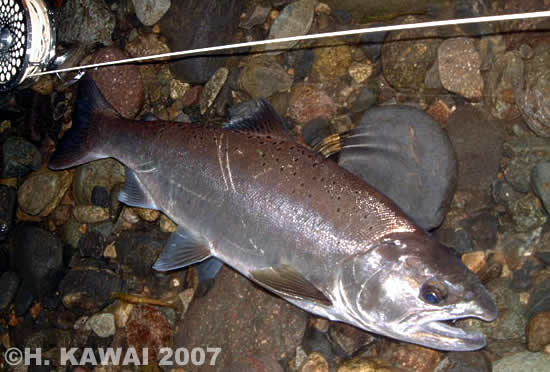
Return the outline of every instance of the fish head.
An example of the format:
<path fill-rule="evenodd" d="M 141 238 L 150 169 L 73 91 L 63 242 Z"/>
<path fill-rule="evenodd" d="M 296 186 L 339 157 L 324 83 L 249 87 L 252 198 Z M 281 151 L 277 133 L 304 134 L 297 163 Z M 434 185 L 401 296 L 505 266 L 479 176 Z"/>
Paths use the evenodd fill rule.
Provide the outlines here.
<path fill-rule="evenodd" d="M 477 276 L 468 269 L 459 258 L 450 253 L 448 248 L 422 234 L 416 233 L 400 233 L 391 235 L 372 245 L 363 253 L 349 257 L 343 262 L 337 275 L 336 296 L 340 314 L 345 314 L 343 320 L 367 330 L 401 340 L 441 350 L 468 351 L 479 349 L 487 345 L 483 333 L 464 330 L 449 324 L 459 319 L 473 317 L 492 322 L 498 315 L 496 304 Z"/>

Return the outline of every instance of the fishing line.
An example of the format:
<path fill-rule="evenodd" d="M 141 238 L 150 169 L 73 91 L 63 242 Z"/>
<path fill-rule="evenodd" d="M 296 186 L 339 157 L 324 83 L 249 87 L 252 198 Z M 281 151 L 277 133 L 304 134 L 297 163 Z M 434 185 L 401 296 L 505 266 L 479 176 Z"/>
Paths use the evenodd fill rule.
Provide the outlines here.
<path fill-rule="evenodd" d="M 504 15 L 488 16 L 448 20 L 432 21 L 427 22 L 364 28 L 332 32 L 303 35 L 231 44 L 165 53 L 119 60 L 85 65 L 39 72 L 33 72 L 28 76 L 33 77 L 45 75 L 103 67 L 108 66 L 164 59 L 189 55 L 206 54 L 212 52 L 224 50 L 265 45 L 271 44 L 345 36 L 360 34 L 405 30 L 477 23 L 484 23 L 502 21 L 549 17 L 550 11 L 520 13 Z"/>

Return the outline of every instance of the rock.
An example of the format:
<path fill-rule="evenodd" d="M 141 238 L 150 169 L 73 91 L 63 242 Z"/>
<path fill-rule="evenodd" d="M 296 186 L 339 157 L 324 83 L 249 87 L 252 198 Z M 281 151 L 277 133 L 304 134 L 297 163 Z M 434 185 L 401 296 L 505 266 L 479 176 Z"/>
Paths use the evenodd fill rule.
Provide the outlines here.
<path fill-rule="evenodd" d="M 58 42 L 65 42 L 69 44 L 78 44 L 91 45 L 98 42 L 107 45 L 112 45 L 112 36 L 115 26 L 115 17 L 107 5 L 104 0 L 94 0 L 92 1 L 68 1 L 63 7 L 58 10 L 56 19 L 58 20 Z"/>
<path fill-rule="evenodd" d="M 518 232 L 528 232 L 545 224 L 547 220 L 547 215 L 543 210 L 541 201 L 533 193 L 529 193 L 513 201 L 508 204 L 508 211 L 510 214 L 515 225 L 515 230 Z"/>
<path fill-rule="evenodd" d="M 382 53 L 382 49 L 384 40 L 388 34 L 387 30 L 386 32 L 381 32 L 367 33 L 360 35 L 360 46 L 362 50 L 366 52 L 369 57 L 373 60 L 378 60 Z M 373 28 L 385 26 L 384 24 L 376 24 L 376 23 L 369 26 Z"/>
<path fill-rule="evenodd" d="M 527 346 L 529 350 L 535 352 L 541 351 L 546 347 L 544 346 L 550 345 L 550 312 L 541 312 L 536 315 L 530 319 L 527 328 Z"/>
<path fill-rule="evenodd" d="M 87 321 L 87 326 L 98 336 L 102 338 L 110 337 L 114 335 L 116 331 L 115 322 L 115 318 L 113 314 L 109 313 L 101 313 L 91 316 Z"/>
<path fill-rule="evenodd" d="M 331 324 L 328 332 L 329 338 L 333 344 L 343 351 L 348 356 L 352 356 L 359 350 L 369 344 L 374 342 L 374 337 L 369 333 L 344 323 L 335 322 Z"/>
<path fill-rule="evenodd" d="M 9 185 L 0 184 L 0 241 L 5 240 L 13 228 L 14 224 L 14 219 L 16 207 L 17 192 L 15 188 L 8 186 Z M 1 269 L 2 265 L 0 263 L 0 273 L 4 271 Z M 0 253 L 0 262 L 3 258 Z"/>
<path fill-rule="evenodd" d="M 257 288 L 254 284 L 239 274 L 224 266 L 218 275 L 213 288 L 203 297 L 197 298 L 192 302 L 185 316 L 184 324 L 180 324 L 175 340 L 176 345 L 187 347 L 203 347 L 215 345 L 224 351 L 218 356 L 217 365 L 226 366 L 249 355 L 262 354 L 268 353 L 278 360 L 293 356 L 303 337 L 306 325 L 307 314 L 301 310 L 281 299 Z M 217 367 L 204 365 L 200 371 L 215 371 Z M 219 319 L 219 314 L 224 314 L 223 320 Z M 252 323 L 255 327 L 248 327 Z"/>
<path fill-rule="evenodd" d="M 442 42 L 438 50 L 438 58 L 439 74 L 443 87 L 451 92 L 456 93 L 468 99 L 474 100 L 478 100 L 482 97 L 484 86 L 484 82 L 480 72 L 481 60 L 479 53 L 476 48 L 474 39 L 465 38 L 456 38 L 454 39 L 448 39 Z"/>
<path fill-rule="evenodd" d="M 4 273 L 0 277 L 0 310 L 6 309 L 12 301 L 16 295 L 20 282 L 18 275 L 14 272 L 9 271 Z"/>
<path fill-rule="evenodd" d="M 249 30 L 255 26 L 263 24 L 266 20 L 271 10 L 271 8 L 268 4 L 264 3 L 260 3 L 255 5 L 253 10 L 246 13 L 246 17 L 239 22 L 239 27 L 244 29 Z"/>
<path fill-rule="evenodd" d="M 45 169 L 34 173 L 28 177 L 18 191 L 18 200 L 20 208 L 26 213 L 30 215 L 34 215 L 47 216 L 58 206 L 66 192 L 70 187 L 72 179 L 72 174 L 68 171 L 63 171 L 55 172 Z"/>
<path fill-rule="evenodd" d="M 93 203 L 91 199 L 93 190 L 96 186 L 101 186 L 110 192 L 114 185 L 125 183 L 125 167 L 120 163 L 113 159 L 102 159 L 81 166 L 76 169 L 73 182 L 73 193 L 76 203 L 80 205 L 88 205 Z"/>
<path fill-rule="evenodd" d="M 519 110 L 516 104 L 516 95 L 520 90 L 523 83 L 524 67 L 523 61 L 518 51 L 511 51 L 497 57 L 491 71 L 487 76 L 487 93 L 488 104 L 491 110 L 491 114 L 496 118 L 509 120 L 514 119 L 520 115 Z"/>
<path fill-rule="evenodd" d="M 485 353 L 481 351 L 475 352 L 449 352 L 436 368 L 435 371 L 442 372 L 492 372 L 492 365 L 490 360 Z"/>
<path fill-rule="evenodd" d="M 532 190 L 532 186 L 531 175 L 533 174 L 533 170 L 538 161 L 540 161 L 539 155 L 534 152 L 530 152 L 520 156 L 514 156 L 510 158 L 506 157 L 501 160 L 501 165 L 502 171 L 506 179 L 514 189 L 522 193 L 526 193 Z"/>
<path fill-rule="evenodd" d="M 0 248 L 0 275 L 4 273 L 4 272 L 8 270 L 9 258 L 7 250 L 7 246 L 1 243 Z"/>
<path fill-rule="evenodd" d="M 118 275 L 109 270 L 102 270 L 97 268 L 90 267 L 77 270 L 70 270 L 61 282 L 59 288 L 63 305 L 68 309 L 78 314 L 94 314 L 102 309 L 113 301 L 111 294 L 114 292 L 120 292 L 121 288 L 121 281 Z"/>
<path fill-rule="evenodd" d="M 457 191 L 477 191 L 487 193 L 499 169 L 499 164 L 502 154 L 502 146 L 504 135 L 504 127 L 499 121 L 487 121 L 476 108 L 460 106 L 451 116 L 447 125 L 447 132 L 455 150 L 458 162 L 458 182 Z"/>
<path fill-rule="evenodd" d="M 314 59 L 312 67 L 312 78 L 319 82 L 323 82 L 326 80 L 336 79 L 348 75 L 348 69 L 352 63 L 352 55 L 351 48 L 346 45 L 337 46 L 320 47 L 314 48 Z M 363 77 L 365 74 L 363 70 Z"/>
<path fill-rule="evenodd" d="M 308 33 L 312 24 L 314 15 L 314 9 L 316 4 L 316 0 L 297 0 L 286 6 L 272 24 L 268 39 L 272 39 L 303 35 Z M 263 51 L 269 51 L 276 53 L 281 53 L 281 50 L 291 49 L 298 41 L 277 43 L 259 46 L 253 50 L 260 52 Z"/>
<path fill-rule="evenodd" d="M 11 266 L 23 280 L 23 282 L 36 298 L 41 298 L 57 289 L 57 286 L 62 276 L 63 262 L 63 247 L 61 241 L 49 232 L 42 229 L 36 226 L 28 225 L 18 225 L 16 232 L 16 249 L 11 252 Z"/>
<path fill-rule="evenodd" d="M 1 167 L 2 171 L 0 175 L 1 178 L 22 177 L 40 168 L 42 161 L 42 157 L 38 149 L 31 143 L 21 137 L 11 136 L 7 137 L 2 146 L 2 158 Z"/>
<path fill-rule="evenodd" d="M 229 2 L 220 2 L 216 0 L 205 0 L 207 1 L 178 3 L 178 6 L 174 6 L 160 21 L 161 32 L 168 40 L 168 45 L 171 50 L 186 50 L 208 46 L 223 45 L 231 43 L 242 13 L 243 5 L 241 1 L 233 0 Z M 228 57 L 222 56 L 194 56 L 171 63 L 169 68 L 179 80 L 194 84 L 201 84 L 207 81 L 225 62 Z"/>
<path fill-rule="evenodd" d="M 303 81 L 305 78 L 310 76 L 314 58 L 314 54 L 312 49 L 308 48 L 309 49 L 300 49 L 292 50 L 285 52 L 285 56 L 287 60 L 287 64 L 294 69 L 294 82 Z"/>
<path fill-rule="evenodd" d="M 321 142 L 325 138 L 332 134 L 329 127 L 329 122 L 325 119 L 315 119 L 303 125 L 302 134 L 304 140 L 309 146 L 314 147 Z"/>
<path fill-rule="evenodd" d="M 82 257 L 93 257 L 98 258 L 102 257 L 104 249 L 105 244 L 105 240 L 104 236 L 100 233 L 95 231 L 92 231 L 82 236 L 78 243 L 78 249 Z"/>
<path fill-rule="evenodd" d="M 34 299 L 34 297 L 31 292 L 25 285 L 21 285 L 17 291 L 14 301 L 13 300 L 15 313 L 18 316 L 24 316 L 31 306 Z"/>
<path fill-rule="evenodd" d="M 532 295 L 530 297 L 528 307 L 529 308 L 528 315 L 530 319 L 540 313 L 546 313 L 550 312 L 550 279 L 545 279 L 542 283 L 538 284 L 536 288 L 532 291 Z"/>
<path fill-rule="evenodd" d="M 166 238 L 155 232 L 124 232 L 118 240 L 117 249 L 117 255 L 120 259 L 120 263 L 131 268 L 133 273 L 140 277 L 150 276 L 153 272 L 152 267 L 163 250 L 164 244 Z"/>
<path fill-rule="evenodd" d="M 299 372 L 329 372 L 329 366 L 328 362 L 322 354 L 317 352 L 314 352 L 307 356 L 307 358 L 301 366 Z"/>
<path fill-rule="evenodd" d="M 375 87 L 365 87 L 360 89 L 360 93 L 350 107 L 350 111 L 354 113 L 359 113 L 367 110 L 373 106 L 376 103 L 378 95 L 378 89 Z"/>
<path fill-rule="evenodd" d="M 152 26 L 159 21 L 168 10 L 171 5 L 171 0 L 132 0 L 135 9 L 136 15 L 140 22 L 146 26 Z"/>
<path fill-rule="evenodd" d="M 79 241 L 83 233 L 81 230 L 81 224 L 71 215 L 67 222 L 63 225 L 61 230 L 63 242 L 76 249 L 77 249 Z"/>
<path fill-rule="evenodd" d="M 265 372 L 263 371 L 283 372 L 284 370 L 275 358 L 271 355 L 250 355 L 239 360 L 224 368 L 224 372 Z"/>
<path fill-rule="evenodd" d="M 431 372 L 437 367 L 443 357 L 443 353 L 440 351 L 413 344 L 403 343 L 391 343 L 387 349 L 383 351 L 381 358 L 405 369 L 420 372 Z"/>
<path fill-rule="evenodd" d="M 550 364 L 550 355 L 542 353 L 520 352 L 521 353 L 512 354 L 496 361 L 493 365 L 493 372 L 515 372 L 519 371 L 540 372 L 547 372 Z"/>
<path fill-rule="evenodd" d="M 161 231 L 164 232 L 171 233 L 176 231 L 177 227 L 178 226 L 165 215 L 161 213 L 159 226 Z"/>
<path fill-rule="evenodd" d="M 207 110 L 214 102 L 228 77 L 229 71 L 227 68 L 223 67 L 216 71 L 214 75 L 210 78 L 203 88 L 199 101 L 200 109 L 203 115 Z"/>
<path fill-rule="evenodd" d="M 387 37 L 382 49 L 382 59 L 383 73 L 388 83 L 398 90 L 404 89 L 419 90 L 423 87 L 426 74 L 430 67 L 435 61 L 437 57 L 437 51 L 441 40 L 434 29 L 417 29 L 415 30 L 408 30 L 391 32 Z M 411 17 L 407 17 L 404 23 L 416 23 L 418 19 Z"/>
<path fill-rule="evenodd" d="M 349 74 L 356 83 L 360 84 L 368 80 L 372 75 L 375 71 L 376 65 L 369 61 L 364 62 L 354 62 L 349 66 L 348 71 Z"/>
<path fill-rule="evenodd" d="M 375 359 L 370 359 L 362 357 L 359 357 L 351 359 L 345 361 L 338 367 L 337 372 L 390 372 L 394 371 L 390 363 L 383 361 Z"/>
<path fill-rule="evenodd" d="M 96 206 L 106 208 L 110 208 L 111 204 L 111 196 L 108 190 L 101 186 L 96 186 L 92 189 L 91 200 L 92 204 Z"/>
<path fill-rule="evenodd" d="M 134 211 L 135 209 L 137 215 L 143 220 L 149 222 L 155 222 L 160 216 L 160 211 L 151 209 L 143 208 L 134 208 Z"/>
<path fill-rule="evenodd" d="M 91 74 L 101 92 L 105 98 L 115 109 L 119 113 L 126 118 L 132 119 L 139 113 L 144 103 L 145 95 L 144 87 L 138 67 L 132 64 L 108 66 L 91 72 Z M 127 54 L 121 50 L 113 47 L 99 49 L 93 56 L 91 63 L 98 63 L 107 62 L 129 58 Z"/>
<path fill-rule="evenodd" d="M 95 223 L 102 222 L 109 219 L 110 215 L 109 209 L 96 206 L 92 205 L 78 205 L 73 208 L 73 215 L 79 223 Z"/>
<path fill-rule="evenodd" d="M 473 1 L 469 0 L 457 0 L 455 6 L 455 18 L 470 18 L 494 15 L 491 2 L 487 0 L 477 0 Z M 475 23 L 471 24 L 467 24 L 459 25 L 458 27 L 473 37 L 477 37 L 496 32 L 494 23 Z"/>
<path fill-rule="evenodd" d="M 386 151 L 365 151 L 364 147 L 358 149 L 351 146 L 342 150 L 339 155 L 338 164 L 362 178 L 377 189 L 382 191 L 421 226 L 426 229 L 431 229 L 440 225 L 450 204 L 456 185 L 456 158 L 449 139 L 436 122 L 424 112 L 409 106 L 390 105 L 377 107 L 369 110 L 365 113 L 357 130 L 373 138 L 377 138 L 376 147 Z M 400 182 L 395 182 L 395 174 L 400 175 Z M 350 145 L 354 143 L 352 139 L 344 144 Z M 430 199 L 424 196 L 430 194 Z"/>
<path fill-rule="evenodd" d="M 149 356 L 149 360 L 154 362 L 159 361 L 163 354 L 160 354 L 160 349 L 164 347 L 170 347 L 173 343 L 173 332 L 167 319 L 158 308 L 148 305 L 136 305 L 133 309 L 126 324 L 127 335 L 128 341 L 128 345 L 138 350 L 142 350 L 144 348 L 148 348 Z M 220 363 L 216 365 L 225 365 Z"/>
<path fill-rule="evenodd" d="M 322 89 L 319 85 L 308 83 L 300 83 L 294 85 L 292 90 L 289 104 L 288 115 L 298 123 L 305 123 L 318 118 L 330 119 L 336 114 L 337 110 L 336 104 L 333 101 Z"/>
<path fill-rule="evenodd" d="M 289 90 L 293 82 L 292 78 L 283 67 L 272 58 L 259 56 L 261 57 L 251 58 L 249 63 L 245 66 L 240 75 L 239 80 L 240 85 L 253 99 L 266 98 L 270 97 L 275 93 Z"/>
<path fill-rule="evenodd" d="M 533 169 L 531 175 L 531 180 L 533 187 L 535 193 L 542 201 L 547 212 L 550 214 L 550 161 L 540 161 Z"/>
<path fill-rule="evenodd" d="M 550 114 L 550 105 L 548 100 L 550 99 L 550 72 L 547 67 L 550 62 L 549 42 L 543 42 L 538 45 L 534 52 L 534 56 L 526 63 L 526 75 L 523 89 L 518 95 L 517 103 L 523 118 L 529 127 L 538 135 L 544 137 L 550 137 L 550 125 L 548 125 Z"/>

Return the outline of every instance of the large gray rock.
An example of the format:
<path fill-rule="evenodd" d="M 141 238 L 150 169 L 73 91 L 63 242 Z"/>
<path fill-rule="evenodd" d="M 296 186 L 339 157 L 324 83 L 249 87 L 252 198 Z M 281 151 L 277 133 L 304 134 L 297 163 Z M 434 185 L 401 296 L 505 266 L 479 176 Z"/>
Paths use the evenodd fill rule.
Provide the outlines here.
<path fill-rule="evenodd" d="M 446 213 L 455 190 L 457 174 L 456 160 L 453 148 L 447 135 L 431 117 L 419 109 L 407 106 L 394 105 L 392 106 L 383 106 L 368 110 L 364 115 L 359 126 L 351 133 L 362 135 L 349 137 L 344 143 L 351 146 L 342 150 L 339 156 L 338 164 L 359 176 L 390 198 L 407 214 L 421 226 L 426 229 L 432 229 L 440 225 Z"/>

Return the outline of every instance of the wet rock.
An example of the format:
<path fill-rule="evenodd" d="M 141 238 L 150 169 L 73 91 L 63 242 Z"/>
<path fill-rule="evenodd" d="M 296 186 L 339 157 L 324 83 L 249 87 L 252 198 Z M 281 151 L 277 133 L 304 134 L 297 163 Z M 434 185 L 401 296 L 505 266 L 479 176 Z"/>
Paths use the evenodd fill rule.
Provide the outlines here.
<path fill-rule="evenodd" d="M 518 99 L 518 103 L 523 119 L 532 130 L 538 135 L 544 137 L 550 137 L 550 127 L 548 124 L 550 116 L 550 106 L 549 102 L 550 92 L 550 72 L 547 67 L 550 62 L 549 42 L 540 43 L 535 50 L 534 55 L 526 64 L 526 75 L 524 84 L 524 88 L 519 95 Z"/>
<path fill-rule="evenodd" d="M 81 223 L 95 223 L 102 222 L 106 220 L 110 217 L 109 209 L 96 206 L 92 205 L 78 205 L 73 208 L 73 216 Z"/>
<path fill-rule="evenodd" d="M 110 192 L 114 185 L 125 183 L 125 169 L 123 165 L 114 159 L 103 159 L 86 164 L 78 167 L 74 175 L 73 188 L 73 193 L 76 203 L 82 205 L 87 205 L 92 204 L 91 198 L 93 190 L 96 186 L 101 186 Z"/>
<path fill-rule="evenodd" d="M 458 0 L 455 5 L 455 18 L 469 18 L 493 15 L 491 2 L 487 0 L 477 0 L 473 1 L 469 0 Z M 474 37 L 478 37 L 484 35 L 495 32 L 495 24 L 487 23 L 476 23 L 472 24 L 464 24 L 459 26 L 463 31 Z"/>
<path fill-rule="evenodd" d="M 391 343 L 387 349 L 383 351 L 381 358 L 403 368 L 419 372 L 423 371 L 428 372 L 434 370 L 440 362 L 444 354 L 440 351 L 413 344 L 401 343 Z"/>
<path fill-rule="evenodd" d="M 95 231 L 91 231 L 84 235 L 79 241 L 78 245 L 78 249 L 82 257 L 93 257 L 98 258 L 102 257 L 104 249 L 105 244 L 105 240 L 104 236 L 100 233 Z"/>
<path fill-rule="evenodd" d="M 325 119 L 315 119 L 305 124 L 302 130 L 302 135 L 305 141 L 309 146 L 313 147 L 320 143 L 324 138 L 328 137 L 331 133 L 329 126 L 329 122 Z"/>
<path fill-rule="evenodd" d="M 136 15 L 140 22 L 146 26 L 152 26 L 159 21 L 166 12 L 167 12 L 171 5 L 171 0 L 132 0 L 135 9 Z"/>
<path fill-rule="evenodd" d="M 502 154 L 502 146 L 504 135 L 504 128 L 500 122 L 486 120 L 476 108 L 460 106 L 451 116 L 447 125 L 447 131 L 456 153 L 458 162 L 458 191 L 480 191 L 486 194 L 490 187 L 499 169 L 499 164 Z"/>
<path fill-rule="evenodd" d="M 2 145 L 2 171 L 0 175 L 1 178 L 20 177 L 24 176 L 31 172 L 40 168 L 42 160 L 42 157 L 38 149 L 31 143 L 21 137 L 9 136 Z"/>
<path fill-rule="evenodd" d="M 307 49 L 302 49 L 292 50 L 284 53 L 287 59 L 287 64 L 293 68 L 294 68 L 294 82 L 302 81 L 310 75 L 313 63 L 314 57 L 313 50 L 309 48 Z"/>
<path fill-rule="evenodd" d="M 483 93 L 484 83 L 480 73 L 481 59 L 479 54 L 475 46 L 475 40 L 466 38 L 458 38 L 444 40 L 439 47 L 438 56 L 439 75 L 444 88 L 450 91 L 458 94 L 468 99 L 477 100 L 481 98 Z"/>
<path fill-rule="evenodd" d="M 333 344 L 343 351 L 348 356 L 352 355 L 362 348 L 374 342 L 374 337 L 369 333 L 344 323 L 333 322 L 330 326 L 328 333 L 329 338 Z"/>
<path fill-rule="evenodd" d="M 121 281 L 118 275 L 109 270 L 90 267 L 69 271 L 60 283 L 59 290 L 61 294 L 61 300 L 66 308 L 78 314 L 93 314 L 99 311 L 113 301 L 111 294 L 114 292 L 120 292 L 121 288 Z"/>
<path fill-rule="evenodd" d="M 172 344 L 173 332 L 168 321 L 161 311 L 155 307 L 148 305 L 139 305 L 134 307 L 127 322 L 126 327 L 129 346 L 141 350 L 148 347 L 149 353 L 149 359 L 152 361 L 159 361 L 161 356 L 160 349 L 164 347 L 170 347 Z M 225 365 L 220 363 L 219 365 Z"/>
<path fill-rule="evenodd" d="M 336 79 L 347 75 L 348 69 L 352 63 L 352 55 L 351 48 L 345 44 L 340 46 L 319 47 L 314 49 L 314 59 L 312 69 L 312 78 L 320 82 L 327 80 Z"/>
<path fill-rule="evenodd" d="M 268 38 L 271 39 L 302 35 L 307 34 L 312 24 L 314 15 L 314 8 L 316 4 L 316 0 L 299 0 L 291 3 L 284 8 L 272 24 Z M 292 42 L 278 43 L 265 45 L 255 48 L 256 51 L 273 51 L 289 49 L 296 45 L 297 41 Z"/>
<path fill-rule="evenodd" d="M 536 153 L 531 152 L 525 154 L 522 156 L 514 156 L 511 158 L 503 158 L 501 162 L 502 166 L 501 167 L 506 179 L 514 188 L 516 190 L 523 193 L 528 193 L 531 189 L 531 175 L 536 164 L 540 159 Z"/>
<path fill-rule="evenodd" d="M 286 91 L 290 89 L 293 82 L 292 78 L 282 66 L 273 59 L 269 57 L 257 57 L 251 59 L 249 63 L 245 66 L 240 75 L 239 81 L 240 86 L 254 99 L 267 98 L 278 92 Z"/>
<path fill-rule="evenodd" d="M 111 196 L 108 190 L 101 186 L 94 186 L 92 190 L 91 199 L 91 201 L 93 205 L 105 208 L 110 208 L 111 204 Z"/>
<path fill-rule="evenodd" d="M 14 301 L 14 306 L 15 312 L 17 316 L 24 316 L 31 306 L 34 299 L 34 297 L 31 292 L 26 285 L 21 285 L 17 291 Z"/>
<path fill-rule="evenodd" d="M 512 354 L 496 361 L 493 365 L 493 372 L 514 372 L 519 371 L 542 372 L 548 371 L 548 365 L 550 365 L 550 355 L 542 353 L 520 352 L 521 353 Z"/>
<path fill-rule="evenodd" d="M 541 161 L 533 168 L 531 176 L 531 180 L 534 191 L 536 194 L 542 201 L 547 212 L 550 213 L 550 161 Z"/>
<path fill-rule="evenodd" d="M 519 116 L 519 110 L 516 104 L 516 95 L 520 88 L 523 82 L 524 64 L 519 52 L 517 51 L 511 51 L 497 57 L 491 72 L 487 76 L 487 96 L 491 109 L 491 113 L 495 118 L 508 120 L 513 119 Z"/>
<path fill-rule="evenodd" d="M 338 367 L 337 372 L 360 372 L 364 371 L 373 372 L 390 372 L 394 371 L 390 363 L 381 360 L 364 358 L 365 357 L 360 357 L 356 358 L 350 359 L 344 362 Z"/>
<path fill-rule="evenodd" d="M 18 274 L 22 278 L 24 283 L 37 299 L 49 294 L 56 289 L 59 282 L 62 276 L 63 260 L 63 247 L 61 241 L 49 232 L 42 229 L 36 226 L 28 225 L 19 225 L 16 231 L 16 249 L 11 252 L 11 266 Z"/>
<path fill-rule="evenodd" d="M 377 87 L 364 87 L 366 88 L 361 88 L 360 93 L 350 107 L 350 112 L 357 113 L 365 111 L 370 108 L 376 103 L 379 91 L 378 91 Z"/>
<path fill-rule="evenodd" d="M 14 219 L 16 207 L 16 197 L 17 193 L 15 188 L 8 186 L 9 185 L 0 184 L 0 241 L 6 239 L 9 233 L 13 229 L 14 223 Z M 4 260 L 0 252 L 0 254 L 0 261 Z M 0 263 L 0 273 L 3 271 Z"/>
<path fill-rule="evenodd" d="M 300 372 L 329 372 L 329 366 L 328 362 L 325 358 L 321 353 L 314 352 L 307 356 L 307 358 L 301 366 Z"/>
<path fill-rule="evenodd" d="M 472 240 L 473 246 L 475 249 L 484 251 L 493 249 L 497 241 L 498 223 L 497 217 L 486 211 L 480 211 L 464 222 L 464 226 L 467 230 Z"/>
<path fill-rule="evenodd" d="M 504 233 L 499 234 L 498 241 L 496 248 L 503 254 L 509 269 L 514 270 L 519 270 L 528 258 L 533 255 L 540 240 L 542 228 L 537 228 L 525 233 L 516 233 L 510 230 L 510 226 Z"/>
<path fill-rule="evenodd" d="M 130 63 L 125 65 L 107 66 L 92 72 L 92 76 L 101 92 L 105 98 L 123 117 L 132 119 L 139 113 L 143 105 L 145 97 L 144 87 L 138 67 Z M 127 54 L 118 48 L 111 47 L 98 50 L 93 57 L 91 63 L 98 63 L 114 61 L 128 58 Z"/>
<path fill-rule="evenodd" d="M 224 368 L 224 371 L 231 372 L 261 372 L 265 371 L 282 372 L 284 371 L 280 364 L 273 356 L 269 355 L 252 355 L 243 358 L 239 360 Z"/>
<path fill-rule="evenodd" d="M 83 233 L 81 229 L 81 225 L 72 215 L 68 220 L 62 227 L 61 231 L 63 242 L 76 249 L 77 249 L 79 241 Z"/>
<path fill-rule="evenodd" d="M 330 119 L 337 113 L 337 107 L 333 101 L 322 89 L 319 85 L 307 83 L 300 83 L 294 85 L 292 90 L 289 104 L 288 115 L 298 123 L 305 123 L 318 118 Z"/>
<path fill-rule="evenodd" d="M 515 225 L 515 230 L 518 232 L 527 232 L 537 228 L 545 224 L 547 220 L 547 215 L 543 210 L 541 201 L 534 194 L 529 193 L 516 200 L 512 201 L 508 206 L 508 211 L 510 214 Z"/>
<path fill-rule="evenodd" d="M 227 365 L 250 354 L 266 353 L 273 356 L 278 360 L 293 356 L 297 346 L 301 341 L 305 331 L 307 314 L 282 299 L 260 290 L 244 277 L 224 266 L 219 274 L 213 287 L 205 296 L 194 300 L 185 316 L 185 321 L 180 327 L 175 340 L 177 345 L 192 347 L 202 347 L 215 344 L 224 351 L 218 356 L 217 365 Z M 201 371 L 213 371 L 217 369 L 212 366 L 203 366 Z M 223 321 L 216 314 L 224 314 Z"/>
<path fill-rule="evenodd" d="M 101 313 L 93 315 L 89 318 L 86 324 L 96 335 L 102 338 L 110 337 L 114 335 L 116 331 L 115 322 L 115 318 L 113 314 L 107 313 Z"/>
<path fill-rule="evenodd" d="M 387 81 L 396 89 L 406 89 L 417 90 L 422 89 L 427 72 L 437 58 L 437 51 L 441 40 L 433 29 L 417 29 L 392 32 L 388 35 L 382 49 L 383 74 Z M 407 17 L 404 23 L 414 23 L 419 21 L 412 17 Z"/>
<path fill-rule="evenodd" d="M 391 105 L 374 108 L 365 113 L 357 129 L 379 140 L 376 145 L 378 149 L 383 147 L 393 154 L 389 157 L 385 151 L 368 152 L 368 161 L 365 161 L 365 149 L 352 147 L 345 148 L 340 152 L 338 164 L 362 178 L 379 190 L 384 190 L 385 194 L 398 204 L 402 210 L 410 216 L 421 226 L 426 229 L 431 229 L 440 225 L 450 204 L 456 183 L 456 161 L 454 151 L 446 134 L 432 118 L 418 109 L 408 106 Z M 397 184 L 391 175 L 404 175 Z M 353 145 L 353 138 L 348 144 Z M 430 194 L 430 199 L 424 196 Z"/>
<path fill-rule="evenodd" d="M 115 26 L 115 17 L 107 5 L 104 0 L 95 0 L 91 1 L 68 1 L 58 12 L 58 41 L 65 42 L 69 44 L 78 44 L 91 45 L 98 42 L 107 45 L 112 45 L 112 36 Z"/>
<path fill-rule="evenodd" d="M 71 172 L 67 171 L 54 172 L 46 169 L 34 173 L 28 177 L 18 191 L 18 202 L 21 209 L 26 213 L 30 215 L 36 215 L 47 216 L 58 206 L 71 184 L 72 178 Z"/>
<path fill-rule="evenodd" d="M 117 248 L 117 257 L 120 257 L 120 263 L 131 268 L 134 274 L 141 277 L 145 277 L 153 273 L 152 266 L 156 261 L 162 251 L 164 246 L 165 236 L 160 236 L 160 234 L 151 232 L 125 232 L 119 237 Z"/>
<path fill-rule="evenodd" d="M 213 104 L 228 77 L 229 71 L 227 68 L 222 67 L 216 71 L 214 75 L 210 78 L 203 88 L 199 101 L 200 109 L 203 115 L 209 107 Z"/>
<path fill-rule="evenodd" d="M 271 6 L 263 2 L 255 5 L 253 10 L 247 13 L 247 16 L 239 23 L 239 27 L 245 29 L 249 30 L 255 26 L 263 24 L 266 20 L 271 10 Z"/>
<path fill-rule="evenodd" d="M 14 272 L 9 271 L 4 273 L 0 277 L 0 310 L 4 310 L 11 303 L 15 296 L 20 283 L 18 275 Z"/>
<path fill-rule="evenodd" d="M 540 313 L 545 313 L 550 312 L 550 279 L 546 279 L 535 288 L 532 293 L 529 300 L 529 308 L 528 315 L 531 319 L 535 316 Z"/>
<path fill-rule="evenodd" d="M 364 62 L 354 62 L 349 66 L 348 71 L 349 74 L 356 83 L 360 84 L 368 80 L 372 75 L 375 71 L 376 65 L 369 61 Z"/>
<path fill-rule="evenodd" d="M 384 40 L 389 32 L 376 32 L 374 33 L 365 33 L 360 36 L 360 46 L 362 50 L 366 52 L 369 57 L 373 60 L 378 60 L 382 53 L 382 49 Z M 384 26 L 384 24 L 374 24 L 369 27 L 379 27 Z"/>
<path fill-rule="evenodd" d="M 207 1 L 179 3 L 170 10 L 160 21 L 162 33 L 168 40 L 168 45 L 171 50 L 185 50 L 204 47 L 204 46 L 223 45 L 231 43 L 239 21 L 243 6 L 241 1 L 233 0 L 229 2 L 220 2 L 216 0 L 207 0 Z M 170 63 L 170 69 L 178 79 L 193 84 L 197 83 L 201 84 L 207 81 L 225 62 L 228 57 L 220 56 L 195 56 Z"/>
<path fill-rule="evenodd" d="M 484 352 L 481 352 L 449 352 L 436 368 L 435 371 L 442 372 L 492 372 L 492 365 L 490 360 Z"/>
<path fill-rule="evenodd" d="M 527 329 L 527 346 L 529 350 L 535 352 L 542 351 L 546 345 L 550 345 L 550 312 L 541 312 L 531 318 L 528 324 Z"/>

